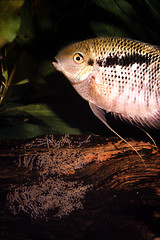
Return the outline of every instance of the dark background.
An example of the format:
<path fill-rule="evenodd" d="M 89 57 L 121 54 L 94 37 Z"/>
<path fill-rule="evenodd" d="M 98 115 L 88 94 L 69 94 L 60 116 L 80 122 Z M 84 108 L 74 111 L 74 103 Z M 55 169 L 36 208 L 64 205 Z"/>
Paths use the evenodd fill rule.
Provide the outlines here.
<path fill-rule="evenodd" d="M 0 40 L 6 39 L 12 32 L 12 37 L 3 44 L 1 44 L 1 95 L 4 95 L 0 108 L 0 139 L 23 139 L 45 134 L 99 134 L 108 136 L 113 134 L 94 116 L 89 107 L 87 102 L 80 97 L 70 85 L 67 79 L 61 74 L 55 70 L 51 63 L 53 58 L 59 50 L 74 42 L 89 38 L 103 36 L 120 36 L 139 40 L 153 44 L 159 45 L 160 41 L 160 2 L 157 0 L 152 1 L 130 0 L 84 0 L 80 1 L 68 0 L 26 0 L 14 1 L 9 0 L 0 2 L 1 13 L 0 18 L 0 27 L 6 30 L 0 33 Z M 111 116 L 107 116 L 109 123 L 112 122 L 112 127 L 122 135 L 131 137 L 138 136 L 142 139 L 144 134 L 137 130 L 133 129 L 125 124 L 115 121 Z M 3 87 L 3 82 L 6 83 L 8 90 Z"/>

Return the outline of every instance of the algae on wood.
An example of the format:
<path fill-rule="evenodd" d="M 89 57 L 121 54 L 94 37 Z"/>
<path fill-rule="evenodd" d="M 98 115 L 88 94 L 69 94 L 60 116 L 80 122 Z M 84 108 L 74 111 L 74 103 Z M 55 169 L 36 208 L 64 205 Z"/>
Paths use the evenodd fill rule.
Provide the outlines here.
<path fill-rule="evenodd" d="M 1 169 L 0 173 L 1 179 L 1 220 L 1 232 L 5 240 L 12 236 L 12 239 L 20 239 L 20 235 L 24 235 L 21 239 L 35 239 L 39 238 L 44 239 L 96 239 L 142 239 L 149 240 L 160 235 L 159 227 L 160 221 L 160 182 L 159 178 L 160 170 L 160 155 L 150 143 L 131 141 L 130 142 L 139 152 L 145 161 L 146 167 L 139 157 L 132 151 L 128 145 L 116 138 L 109 139 L 98 136 L 89 136 L 49 135 L 30 140 L 6 141 L 0 141 L 0 145 L 1 149 L 0 158 Z"/>

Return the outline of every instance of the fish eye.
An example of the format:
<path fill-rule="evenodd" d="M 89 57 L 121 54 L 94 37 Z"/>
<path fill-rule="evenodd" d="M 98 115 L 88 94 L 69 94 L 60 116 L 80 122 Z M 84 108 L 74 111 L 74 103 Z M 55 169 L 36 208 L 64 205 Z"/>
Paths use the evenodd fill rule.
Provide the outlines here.
<path fill-rule="evenodd" d="M 73 57 L 74 62 L 78 63 L 82 63 L 84 61 L 84 57 L 83 57 L 82 53 L 75 53 Z"/>

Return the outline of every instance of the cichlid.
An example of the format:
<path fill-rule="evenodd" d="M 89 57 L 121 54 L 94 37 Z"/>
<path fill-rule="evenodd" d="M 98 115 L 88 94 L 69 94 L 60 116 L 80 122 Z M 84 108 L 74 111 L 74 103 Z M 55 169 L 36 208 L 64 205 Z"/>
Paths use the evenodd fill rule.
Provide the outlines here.
<path fill-rule="evenodd" d="M 158 127 L 160 112 L 160 52 L 159 47 L 137 41 L 123 38 L 113 37 L 108 37 L 104 38 L 98 38 L 82 41 L 69 46 L 63 50 L 59 52 L 52 63 L 56 69 L 64 74 L 69 80 L 74 88 L 84 99 L 88 101 L 91 108 L 95 115 L 114 132 L 119 136 L 107 123 L 105 116 L 106 112 L 111 112 L 116 116 L 129 121 L 134 124 L 141 126 Z"/>

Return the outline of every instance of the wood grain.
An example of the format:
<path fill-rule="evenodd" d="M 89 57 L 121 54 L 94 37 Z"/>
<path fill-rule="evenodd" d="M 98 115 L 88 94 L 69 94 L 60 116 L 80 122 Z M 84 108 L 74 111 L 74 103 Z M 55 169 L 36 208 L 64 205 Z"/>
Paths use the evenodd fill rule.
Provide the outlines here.
<path fill-rule="evenodd" d="M 97 136 L 86 136 L 50 135 L 28 140 L 19 140 L 15 141 L 11 140 L 0 141 L 0 163 L 1 165 L 0 176 L 1 183 L 0 202 L 1 239 L 89 239 L 127 239 L 146 239 L 144 240 L 156 239 L 160 238 L 160 154 L 153 145 L 147 142 L 140 142 L 128 139 L 130 143 L 142 155 L 143 162 L 139 157 L 128 145 L 116 138 L 108 138 Z"/>

